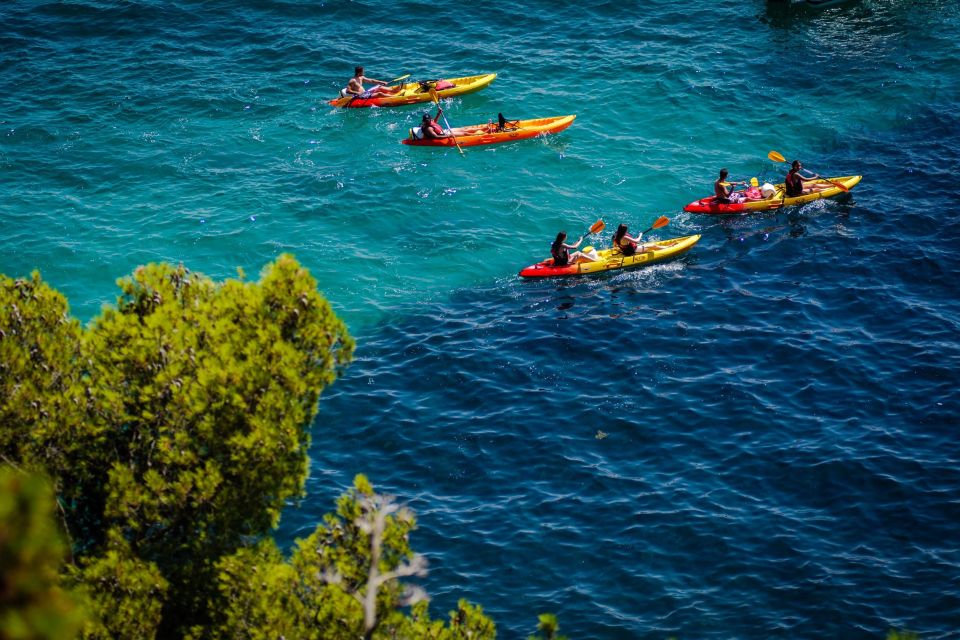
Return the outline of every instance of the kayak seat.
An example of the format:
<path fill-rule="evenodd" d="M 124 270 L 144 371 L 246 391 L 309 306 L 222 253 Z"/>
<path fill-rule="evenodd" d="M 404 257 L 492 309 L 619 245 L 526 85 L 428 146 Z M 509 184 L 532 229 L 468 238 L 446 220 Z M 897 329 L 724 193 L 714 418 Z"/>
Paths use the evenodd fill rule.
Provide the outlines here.
<path fill-rule="evenodd" d="M 498 123 L 497 130 L 500 132 L 511 131 L 515 131 L 519 129 L 519 120 L 511 121 L 506 120 L 502 113 L 498 113 Z"/>
<path fill-rule="evenodd" d="M 419 81 L 417 92 L 422 93 L 427 93 L 432 88 L 438 91 L 452 88 L 456 86 L 455 84 L 443 79 L 437 80 Z"/>

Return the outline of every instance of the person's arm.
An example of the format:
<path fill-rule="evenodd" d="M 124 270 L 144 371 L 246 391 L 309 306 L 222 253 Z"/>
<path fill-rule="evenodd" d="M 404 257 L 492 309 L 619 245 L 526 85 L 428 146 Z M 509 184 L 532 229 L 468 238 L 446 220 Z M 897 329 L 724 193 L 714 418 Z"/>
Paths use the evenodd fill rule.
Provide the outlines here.
<path fill-rule="evenodd" d="M 572 244 L 568 244 L 564 243 L 564 246 L 569 249 L 576 249 L 579 247 L 583 240 L 583 236 L 581 236 L 576 243 Z"/>
<path fill-rule="evenodd" d="M 363 80 L 374 84 L 383 86 L 387 84 L 385 81 L 375 79 L 365 76 L 363 76 Z"/>

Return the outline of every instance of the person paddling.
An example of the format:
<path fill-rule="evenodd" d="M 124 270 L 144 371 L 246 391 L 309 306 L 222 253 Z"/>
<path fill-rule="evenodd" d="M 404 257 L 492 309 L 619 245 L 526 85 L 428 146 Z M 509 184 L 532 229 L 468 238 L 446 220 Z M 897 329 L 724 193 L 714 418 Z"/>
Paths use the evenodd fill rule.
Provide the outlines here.
<path fill-rule="evenodd" d="M 613 237 L 613 246 L 615 250 L 619 249 L 623 256 L 627 257 L 635 255 L 639 249 L 642 252 L 653 250 L 661 250 L 663 247 L 655 242 L 654 244 L 641 244 L 641 242 L 644 232 L 640 232 L 636 237 L 632 237 L 627 232 L 629 227 L 625 224 L 621 223 L 618 227 Z M 653 226 L 647 231 L 664 226 L 670 222 L 665 216 L 661 216 Z"/>
<path fill-rule="evenodd" d="M 714 184 L 716 202 L 724 204 L 737 203 L 741 202 L 744 198 L 743 194 L 734 191 L 733 186 L 740 185 L 746 186 L 747 182 L 727 182 L 728 171 L 727 168 L 722 168 L 719 173 L 719 177 Z"/>
<path fill-rule="evenodd" d="M 631 256 L 635 254 L 642 237 L 642 232 L 636 237 L 632 237 L 627 232 L 629 227 L 622 222 L 618 227 L 613 237 L 613 245 L 614 249 L 619 249 L 624 256 Z"/>
<path fill-rule="evenodd" d="M 364 74 L 364 70 L 362 66 L 356 66 L 354 75 L 349 81 L 346 88 L 342 89 L 340 93 L 342 97 L 346 97 L 351 96 L 363 99 L 395 94 L 400 91 L 400 87 L 392 88 L 387 87 L 387 82 L 367 77 Z M 368 82 L 377 85 L 369 89 L 365 89 L 363 83 Z"/>
<path fill-rule="evenodd" d="M 438 110 L 436 116 L 431 117 L 429 112 L 422 114 L 421 131 L 424 138 L 432 139 L 445 138 L 450 137 L 451 133 L 448 129 L 444 129 L 437 121 L 440 117 L 442 113 L 442 108 L 438 105 Z"/>
<path fill-rule="evenodd" d="M 591 262 L 596 261 L 596 256 L 579 251 L 570 254 L 568 250 L 578 248 L 583 240 L 583 235 L 573 244 L 566 244 L 567 235 L 565 231 L 560 231 L 551 246 L 551 253 L 554 262 L 554 266 L 560 267 L 579 262 Z"/>
<path fill-rule="evenodd" d="M 794 160 L 788 173 L 785 179 L 785 193 L 786 197 L 795 197 L 806 194 L 821 191 L 830 187 L 831 185 L 826 183 L 820 182 L 824 179 L 816 173 L 811 177 L 806 177 L 801 174 L 802 164 L 799 160 Z"/>

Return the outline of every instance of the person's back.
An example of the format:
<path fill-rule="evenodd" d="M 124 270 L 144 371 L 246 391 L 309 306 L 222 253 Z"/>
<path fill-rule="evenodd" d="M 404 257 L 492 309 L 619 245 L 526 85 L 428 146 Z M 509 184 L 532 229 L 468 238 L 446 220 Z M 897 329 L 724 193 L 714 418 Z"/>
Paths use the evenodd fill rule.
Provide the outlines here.
<path fill-rule="evenodd" d="M 566 266 L 569 262 L 569 251 L 564 243 L 566 236 L 562 231 L 551 246 L 551 255 L 554 261 L 554 266 Z"/>
<path fill-rule="evenodd" d="M 785 179 L 785 195 L 788 197 L 793 197 L 800 196 L 803 191 L 803 182 L 797 169 L 791 168 Z"/>
<path fill-rule="evenodd" d="M 632 256 L 636 251 L 638 244 L 626 234 L 628 228 L 626 224 L 620 224 L 613 237 L 613 245 L 614 249 L 618 249 L 625 256 Z"/>
<path fill-rule="evenodd" d="M 722 203 L 728 203 L 728 193 L 726 187 L 723 183 L 723 179 L 721 178 L 714 182 L 715 196 L 717 202 Z"/>

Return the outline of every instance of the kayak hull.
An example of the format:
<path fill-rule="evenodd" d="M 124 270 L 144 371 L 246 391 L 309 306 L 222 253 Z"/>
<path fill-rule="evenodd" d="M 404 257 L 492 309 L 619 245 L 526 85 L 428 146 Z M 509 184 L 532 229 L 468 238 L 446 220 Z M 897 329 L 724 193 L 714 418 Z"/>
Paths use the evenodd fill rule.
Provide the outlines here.
<path fill-rule="evenodd" d="M 700 234 L 647 243 L 643 246 L 648 250 L 638 252 L 632 256 L 627 257 L 617 250 L 609 249 L 598 251 L 599 260 L 594 262 L 580 262 L 559 267 L 554 266 L 552 258 L 522 269 L 518 274 L 524 278 L 555 277 L 586 275 L 648 265 L 675 257 L 687 251 L 700 240 Z"/>
<path fill-rule="evenodd" d="M 714 214 L 737 214 L 776 209 L 786 206 L 799 205 L 820 199 L 833 197 L 845 192 L 838 187 L 832 186 L 822 191 L 794 197 L 784 197 L 784 184 L 776 184 L 776 192 L 773 197 L 739 203 L 717 203 L 715 197 L 702 198 L 685 206 L 684 210 L 691 213 Z M 824 180 L 842 184 L 850 190 L 861 181 L 862 176 L 843 176 L 828 178 Z"/>
<path fill-rule="evenodd" d="M 570 126 L 576 117 L 575 115 L 552 117 L 517 121 L 515 127 L 509 127 L 503 131 L 499 132 L 489 130 L 493 125 L 476 125 L 465 127 L 452 128 L 451 132 L 455 138 L 418 139 L 411 136 L 401 141 L 404 144 L 412 146 L 445 147 L 451 147 L 456 146 L 465 147 L 503 143 L 527 139 L 542 135 L 554 134 L 564 130 Z"/>
<path fill-rule="evenodd" d="M 399 85 L 392 85 L 391 88 L 402 87 L 401 91 L 394 95 L 381 96 L 369 98 L 354 98 L 348 97 L 329 100 L 328 104 L 338 107 L 348 108 L 393 107 L 428 102 L 432 101 L 429 90 L 423 88 L 419 82 L 412 82 Z M 472 76 L 445 79 L 455 86 L 435 91 L 439 98 L 449 98 L 478 91 L 489 85 L 496 78 L 496 74 L 483 74 Z"/>

